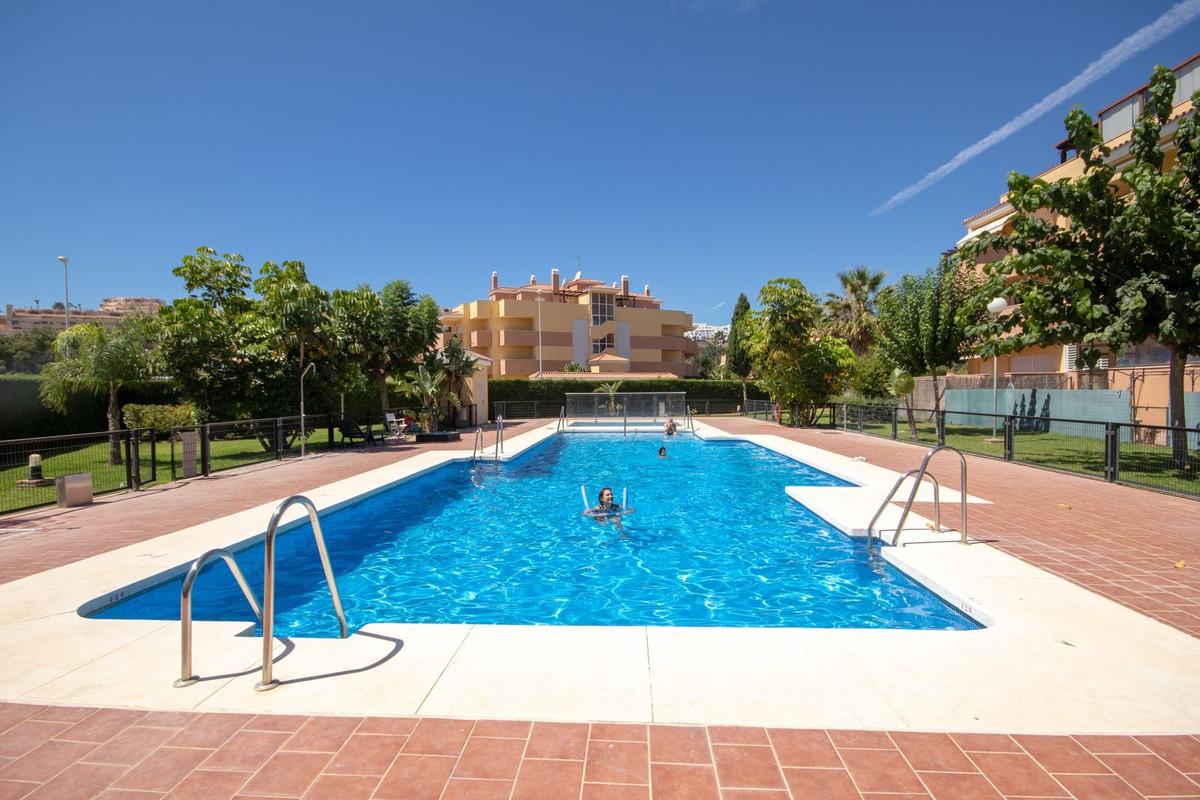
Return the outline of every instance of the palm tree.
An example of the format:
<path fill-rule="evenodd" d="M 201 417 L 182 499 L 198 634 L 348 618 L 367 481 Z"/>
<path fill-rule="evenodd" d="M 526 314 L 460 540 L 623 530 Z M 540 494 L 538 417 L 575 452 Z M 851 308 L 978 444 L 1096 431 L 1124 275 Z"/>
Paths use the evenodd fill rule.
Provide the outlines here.
<path fill-rule="evenodd" d="M 156 372 L 158 320 L 154 317 L 141 315 L 127 318 L 117 328 L 104 328 L 92 323 L 75 325 L 59 334 L 54 341 L 54 361 L 43 368 L 40 393 L 43 404 L 65 414 L 67 401 L 73 394 L 86 393 L 108 396 L 107 429 L 115 434 L 110 437 L 109 463 L 115 465 L 122 463 L 119 432 L 121 426 L 120 407 L 118 393 L 122 387 L 149 382 Z"/>
<path fill-rule="evenodd" d="M 866 352 L 874 342 L 876 331 L 876 301 L 886 276 L 885 272 L 872 270 L 865 266 L 860 266 L 837 274 L 842 290 L 840 295 L 831 292 L 827 293 L 823 308 L 825 327 L 828 332 L 847 341 L 856 354 L 860 355 Z"/>
<path fill-rule="evenodd" d="M 440 354 L 442 369 L 449 378 L 449 388 L 452 395 L 461 401 L 461 394 L 467 379 L 479 370 L 478 361 L 465 349 L 457 336 L 452 336 L 443 348 Z"/>
<path fill-rule="evenodd" d="M 601 383 L 594 389 L 594 393 L 607 393 L 609 396 L 609 404 L 610 412 L 615 414 L 617 406 L 615 398 L 623 382 L 619 380 L 617 381 Z"/>
<path fill-rule="evenodd" d="M 420 414 L 422 426 L 428 431 L 432 431 L 437 417 L 437 411 L 443 401 L 447 399 L 457 408 L 461 405 L 457 398 L 449 394 L 446 382 L 446 372 L 436 368 L 431 369 L 425 364 L 420 364 L 416 370 L 407 373 L 407 380 L 400 385 L 401 392 L 421 402 Z"/>

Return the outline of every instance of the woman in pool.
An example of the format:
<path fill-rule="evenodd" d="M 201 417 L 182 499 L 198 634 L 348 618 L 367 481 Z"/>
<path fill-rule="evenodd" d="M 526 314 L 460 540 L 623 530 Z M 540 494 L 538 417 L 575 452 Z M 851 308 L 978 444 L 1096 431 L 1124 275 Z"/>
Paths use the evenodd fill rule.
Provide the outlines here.
<path fill-rule="evenodd" d="M 597 505 L 588 509 L 582 513 L 605 525 L 611 519 L 614 525 L 623 532 L 622 517 L 633 512 L 633 508 L 625 508 L 615 503 L 613 491 L 610 487 L 604 487 L 600 491 Z"/>
<path fill-rule="evenodd" d="M 664 445 L 658 449 L 658 458 L 667 458 L 667 451 Z"/>

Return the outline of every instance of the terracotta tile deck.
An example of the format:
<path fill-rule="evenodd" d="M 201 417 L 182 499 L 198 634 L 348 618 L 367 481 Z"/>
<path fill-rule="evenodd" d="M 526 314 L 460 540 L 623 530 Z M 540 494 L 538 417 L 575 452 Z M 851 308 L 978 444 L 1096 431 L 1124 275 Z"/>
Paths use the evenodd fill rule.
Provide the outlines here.
<path fill-rule="evenodd" d="M 1200 798 L 1200 736 L 1033 736 L 461 720 L 209 714 L 0 704 L 0 800 L 20 798 L 338 798 L 475 798 L 600 800 L 604 798 L 759 800 L 778 798 L 937 798 Z M 1057 574 L 1197 636 L 1200 631 L 1200 503 L 987 459 L 971 458 L 972 492 L 996 503 L 971 507 L 973 535 Z M 305 490 L 438 446 L 391 446 L 258 467 L 133 494 L 111 495 L 90 508 L 67 511 L 51 509 L 0 519 L 0 583 L 257 505 L 265 498 Z M 913 466 L 922 450 L 905 444 L 853 434 L 787 429 L 746 419 L 710 420 L 729 432 L 772 433 L 897 470 Z M 934 470 L 947 485 L 956 486 L 951 463 Z"/>
<path fill-rule="evenodd" d="M 683 726 L 576 724 L 425 719 L 164 714 L 0 704 L 0 798 L 197 798 L 221 800 L 237 797 L 319 798 L 563 800 L 634 797 L 659 800 L 794 798 L 876 800 L 895 796 L 961 800 L 976 798 L 1101 798 L 1200 797 L 1200 738 L 1189 736 L 1103 737 L 964 735 Z"/>

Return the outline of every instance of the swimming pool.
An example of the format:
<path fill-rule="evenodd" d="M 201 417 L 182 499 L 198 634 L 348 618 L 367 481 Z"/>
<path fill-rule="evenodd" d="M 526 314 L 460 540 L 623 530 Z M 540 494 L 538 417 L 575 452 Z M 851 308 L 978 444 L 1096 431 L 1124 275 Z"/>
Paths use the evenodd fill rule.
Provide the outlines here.
<path fill-rule="evenodd" d="M 452 463 L 322 515 L 322 525 L 351 630 L 373 622 L 950 629 L 974 629 L 978 624 L 786 496 L 785 485 L 846 486 L 843 480 L 748 442 L 706 442 L 690 436 L 633 435 L 627 439 L 599 433 L 557 435 L 510 463 Z M 338 630 L 307 522 L 279 535 L 275 631 L 281 636 L 335 636 Z M 224 566 L 214 562 L 201 575 L 192 610 L 196 620 L 246 620 L 250 611 Z M 101 619 L 178 619 L 181 575 L 88 614 Z M 593 499 L 603 485 L 629 490 L 629 504 L 637 511 L 626 518 L 623 531 L 581 516 L 580 484 Z M 262 585 L 262 544 L 237 552 L 237 559 L 252 587 Z M 658 446 L 668 447 L 668 458 L 658 458 Z"/>

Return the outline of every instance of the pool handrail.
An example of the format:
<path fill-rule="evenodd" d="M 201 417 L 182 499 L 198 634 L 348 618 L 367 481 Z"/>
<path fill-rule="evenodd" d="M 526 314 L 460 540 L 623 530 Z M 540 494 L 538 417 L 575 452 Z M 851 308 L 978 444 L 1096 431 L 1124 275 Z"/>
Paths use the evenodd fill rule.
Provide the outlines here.
<path fill-rule="evenodd" d="M 921 481 L 926 475 L 930 461 L 940 451 L 950 451 L 958 455 L 960 462 L 960 521 L 959 530 L 961 544 L 968 544 L 967 494 L 968 490 L 967 477 L 967 464 L 964 454 L 957 448 L 947 445 L 940 445 L 929 450 L 917 470 L 916 479 L 904 506 L 892 540 L 892 547 L 898 543 L 907 517 L 915 500 Z M 935 517 L 940 521 L 940 501 L 935 495 Z M 868 550 L 870 545 L 870 538 L 868 538 Z M 890 501 L 890 497 L 885 503 Z"/>
<path fill-rule="evenodd" d="M 483 433 L 481 427 L 477 427 L 474 436 L 472 457 L 471 459 L 473 464 L 477 460 L 479 452 L 484 449 L 483 442 Z"/>
<path fill-rule="evenodd" d="M 339 622 L 340 638 L 348 638 L 347 623 L 325 544 L 316 507 L 311 500 L 302 495 L 293 495 L 281 502 L 272 515 L 264 539 L 264 582 L 262 616 L 263 640 L 263 659 L 261 680 L 255 685 L 255 691 L 266 691 L 274 688 L 280 684 L 273 677 L 273 665 L 275 578 L 275 541 L 282 516 L 292 505 L 301 504 L 307 512 L 335 611 Z"/>
<path fill-rule="evenodd" d="M 560 414 L 556 426 L 556 433 L 561 431 L 565 426 L 565 405 L 560 407 Z"/>
<path fill-rule="evenodd" d="M 893 499 L 895 494 L 906 480 L 919 472 L 919 468 L 913 468 L 904 473 L 894 484 L 883 501 L 877 509 L 867 528 L 867 543 L 869 549 L 874 539 L 874 527 Z M 928 474 L 923 478 L 932 481 L 934 489 L 934 503 L 935 527 L 937 531 L 941 532 L 940 513 L 940 484 L 935 476 Z M 882 539 L 882 530 L 879 535 Z"/>
<path fill-rule="evenodd" d="M 238 566 L 232 552 L 224 548 L 217 548 L 205 552 L 192 563 L 183 581 L 180 597 L 181 615 L 181 663 L 180 678 L 173 683 L 173 687 L 180 688 L 192 685 L 200 680 L 199 676 L 192 672 L 192 595 L 195 582 L 201 570 L 212 558 L 220 557 L 227 565 L 257 619 L 262 620 L 260 607 L 242 572 Z"/>
<path fill-rule="evenodd" d="M 494 460 L 498 461 L 503 450 L 504 428 L 504 418 L 502 415 L 497 417 L 496 439 L 494 456 Z"/>

